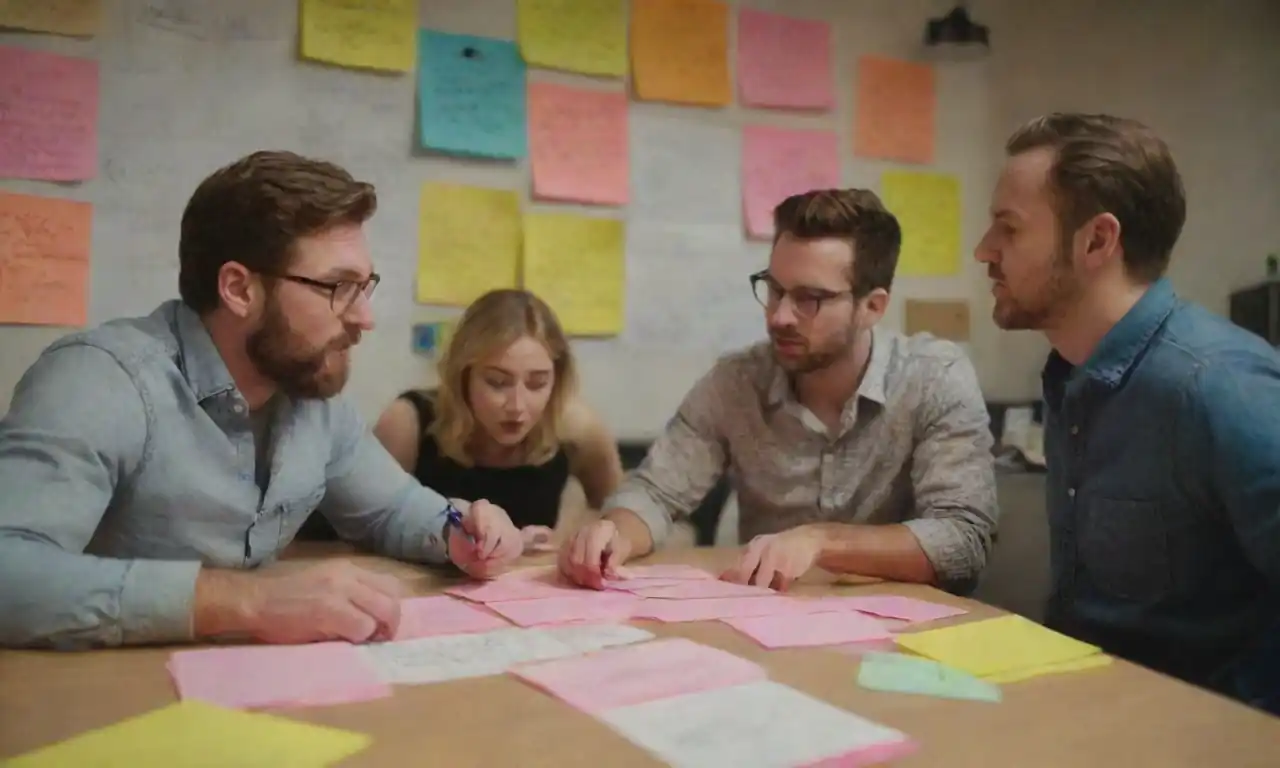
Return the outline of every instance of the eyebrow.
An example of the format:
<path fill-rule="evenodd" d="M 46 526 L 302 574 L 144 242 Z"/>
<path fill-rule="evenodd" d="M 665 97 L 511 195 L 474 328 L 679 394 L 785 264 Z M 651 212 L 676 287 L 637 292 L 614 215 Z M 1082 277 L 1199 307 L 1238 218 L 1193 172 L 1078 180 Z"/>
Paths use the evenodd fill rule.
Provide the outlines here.
<path fill-rule="evenodd" d="M 518 378 L 518 374 L 497 366 L 485 366 L 484 370 L 491 373 L 495 373 L 513 378 Z M 549 376 L 553 372 L 551 368 L 531 370 L 526 373 L 533 375 Z"/>
<path fill-rule="evenodd" d="M 789 288 L 782 286 L 780 282 L 766 271 L 763 275 L 767 280 L 789 292 L 802 291 L 806 291 L 811 293 L 830 294 L 838 294 L 850 289 L 834 289 L 818 286 L 814 286 L 803 284 L 795 286 Z"/>

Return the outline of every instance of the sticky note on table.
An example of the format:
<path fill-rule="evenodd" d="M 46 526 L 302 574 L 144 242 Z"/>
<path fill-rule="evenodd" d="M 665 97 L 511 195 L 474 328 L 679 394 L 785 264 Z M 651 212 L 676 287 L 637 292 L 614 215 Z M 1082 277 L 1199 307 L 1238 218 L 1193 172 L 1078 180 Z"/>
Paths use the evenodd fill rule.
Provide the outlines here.
<path fill-rule="evenodd" d="M 615 624 L 573 624 L 543 627 L 539 631 L 543 632 L 581 653 L 589 653 L 607 648 L 632 644 L 653 639 L 653 633 L 627 624 L 613 623 Z"/>
<path fill-rule="evenodd" d="M 891 632 L 874 618 L 855 612 L 840 613 L 787 614 L 721 619 L 726 623 L 754 640 L 766 649 L 836 645 L 857 642 L 884 640 L 892 637 Z"/>
<path fill-rule="evenodd" d="M 997 685 L 932 660 L 896 653 L 873 652 L 862 655 L 857 679 L 860 686 L 877 691 L 919 694 L 946 698 L 998 702 L 1002 699 L 1001 689 Z"/>
<path fill-rule="evenodd" d="M 482 633 L 439 636 L 406 641 L 371 644 L 358 647 L 361 654 L 384 682 L 398 684 L 421 684 L 501 674 L 516 664 L 571 656 L 580 652 L 577 648 L 540 629 L 509 628 Z"/>
<path fill-rule="evenodd" d="M 417 280 L 417 300 L 422 303 L 465 306 L 490 290 L 516 287 L 518 283 L 522 239 L 519 197 L 514 191 L 427 182 L 423 188 L 420 204 L 419 254 Z"/>
<path fill-rule="evenodd" d="M 966 300 L 935 300 L 907 299 L 904 308 L 904 330 L 906 334 L 929 333 L 939 338 L 960 342 L 967 342 L 970 338 L 970 303 Z"/>
<path fill-rule="evenodd" d="M 226 709 L 202 702 L 190 701 L 172 704 L 69 739 L 6 761 L 5 768 L 65 768 L 76 765 L 103 768 L 204 768 L 208 766 L 235 766 L 239 768 L 319 768 L 332 765 L 365 749 L 372 741 L 367 735 L 275 716 Z"/>
<path fill-rule="evenodd" d="M 701 579 L 711 579 L 715 577 L 709 572 L 691 565 L 681 564 L 654 564 L 652 565 L 632 565 L 621 568 L 618 574 L 620 578 L 630 580 L 655 579 L 674 579 L 678 580 Z"/>
<path fill-rule="evenodd" d="M 517 11 L 519 47 L 525 61 L 536 67 L 601 76 L 621 77 L 627 73 L 626 9 L 623 0 L 518 0 Z"/>
<path fill-rule="evenodd" d="M 78 37 L 89 37 L 97 34 L 101 21 L 101 0 L 0 0 L 0 28 L 17 29 Z"/>
<path fill-rule="evenodd" d="M 967 614 L 966 610 L 958 607 L 895 595 L 868 595 L 866 596 L 843 596 L 818 598 L 814 602 L 833 610 L 853 610 L 879 617 L 914 623 L 932 621 Z"/>
<path fill-rule="evenodd" d="M 839 188 L 841 175 L 838 142 L 835 132 L 790 129 L 757 125 L 744 127 L 743 152 L 743 203 L 747 235 L 760 239 L 771 239 L 774 233 L 773 209 L 789 196 L 813 190 Z"/>
<path fill-rule="evenodd" d="M 718 0 L 633 0 L 630 33 L 633 86 L 637 99 L 706 106 L 724 106 L 732 101 L 728 62 L 728 7 Z"/>
<path fill-rule="evenodd" d="M 1098 648 L 1053 631 L 1021 616 L 1010 615 L 1001 617 L 919 632 L 898 635 L 896 639 L 899 647 L 978 676 L 1002 675 L 1026 669 L 1077 661 L 1098 654 Z"/>
<path fill-rule="evenodd" d="M 579 594 L 530 600 L 521 600 L 486 603 L 489 609 L 521 627 L 534 627 L 547 625 L 581 623 L 605 623 L 629 620 L 640 598 L 624 592 L 581 590 Z"/>
<path fill-rule="evenodd" d="M 666 623 L 674 623 L 746 617 L 797 614 L 813 612 L 811 601 L 804 601 L 779 595 L 770 597 L 732 597 L 686 600 L 645 600 L 634 610 L 633 619 L 649 619 Z"/>
<path fill-rule="evenodd" d="M 85 325 L 87 314 L 92 218 L 92 205 L 83 202 L 0 192 L 0 324 L 56 325 L 77 327 Z"/>
<path fill-rule="evenodd" d="M 633 705 L 677 695 L 766 679 L 768 674 L 763 667 L 724 651 L 683 638 L 669 638 L 632 646 L 607 650 L 581 657 L 555 660 L 512 669 L 512 674 L 584 712 L 597 713 L 613 708 Z"/>
<path fill-rule="evenodd" d="M 834 105 L 830 24 L 824 21 L 794 18 L 743 7 L 738 12 L 738 68 L 737 77 L 741 103 L 746 106 L 811 110 L 830 110 Z"/>
<path fill-rule="evenodd" d="M 444 590 L 447 594 L 478 603 L 489 603 L 562 597 L 568 595 L 591 594 L 595 593 L 557 578 L 554 574 L 537 574 L 524 578 L 505 577 L 488 581 L 476 582 L 449 587 Z"/>
<path fill-rule="evenodd" d="M 936 94 L 935 73 L 932 65 L 874 56 L 861 56 L 858 62 L 855 113 L 855 154 L 862 157 L 930 165 L 934 161 L 935 149 Z"/>
<path fill-rule="evenodd" d="M 895 215 L 901 227 L 903 240 L 898 263 L 897 274 L 912 276 L 948 276 L 958 274 L 960 269 L 960 192 L 958 178 L 944 173 L 884 172 L 881 178 L 881 198 L 887 209 Z"/>
<path fill-rule="evenodd" d="M 631 591 L 635 594 L 648 599 L 696 599 L 738 597 L 769 596 L 778 594 L 773 590 L 765 587 L 732 583 L 718 580 L 687 580 L 677 584 L 638 588 Z"/>
<path fill-rule="evenodd" d="M 394 640 L 405 640 L 442 635 L 490 631 L 509 627 L 508 623 L 499 617 L 460 600 L 445 596 L 432 596 L 401 600 L 401 616 L 400 625 Z"/>
<path fill-rule="evenodd" d="M 95 61 L 9 46 L 0 46 L 0 113 L 5 117 L 0 122 L 0 178 L 18 178 L 53 181 L 78 181 L 96 177 L 98 161 L 99 64 Z"/>
<path fill-rule="evenodd" d="M 993 683 L 1011 683 L 1046 675 L 1064 674 L 1098 668 L 1110 665 L 1113 660 L 1110 656 L 1100 653 L 1069 661 L 1045 664 L 1022 668 L 994 674 L 985 675 L 983 679 Z"/>
<path fill-rule="evenodd" d="M 552 307 L 566 333 L 577 336 L 613 336 L 621 331 L 624 317 L 625 273 L 624 224 L 620 220 L 551 213 L 535 213 L 525 215 L 523 277 L 524 287 L 538 295 Z"/>
<path fill-rule="evenodd" d="M 301 0 L 299 15 L 301 57 L 346 67 L 394 72 L 408 72 L 413 69 L 417 52 L 417 0 L 384 0 L 352 3 L 348 0 Z"/>
<path fill-rule="evenodd" d="M 522 159 L 527 153 L 526 108 L 526 66 L 515 45 L 509 41 L 424 30 L 419 30 L 418 89 L 419 142 L 423 148 L 451 154 L 501 159 Z"/>
<path fill-rule="evenodd" d="M 327 642 L 304 645 L 276 646 L 240 646 L 181 651 L 171 654 L 168 667 L 181 699 L 195 699 L 231 708 L 258 709 L 329 705 L 370 700 L 391 696 L 391 689 L 382 682 L 354 645 L 342 642 Z"/>
<path fill-rule="evenodd" d="M 621 205 L 627 203 L 629 188 L 629 163 L 626 94 L 622 91 L 581 88 L 543 82 L 533 82 L 528 85 L 529 138 L 534 196 L 539 199 L 609 205 Z"/>

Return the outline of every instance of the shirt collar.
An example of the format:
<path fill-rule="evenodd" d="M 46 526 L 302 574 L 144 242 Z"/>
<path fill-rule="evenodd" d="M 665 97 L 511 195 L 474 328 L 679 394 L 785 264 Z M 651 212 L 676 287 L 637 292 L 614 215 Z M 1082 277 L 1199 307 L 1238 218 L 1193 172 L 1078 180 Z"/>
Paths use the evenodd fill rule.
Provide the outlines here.
<path fill-rule="evenodd" d="M 845 416 L 856 410 L 856 400 L 863 398 L 870 400 L 880 405 L 886 402 L 887 381 L 891 351 L 889 347 L 890 339 L 877 329 L 873 327 L 871 351 L 862 380 L 855 395 L 845 407 Z M 773 366 L 773 375 L 767 395 L 768 406 L 775 407 L 795 398 L 790 375 L 775 362 Z"/>
<path fill-rule="evenodd" d="M 200 317 L 184 303 L 175 301 L 175 328 L 179 349 L 180 367 L 199 402 L 235 389 L 235 385 L 222 357 Z"/>

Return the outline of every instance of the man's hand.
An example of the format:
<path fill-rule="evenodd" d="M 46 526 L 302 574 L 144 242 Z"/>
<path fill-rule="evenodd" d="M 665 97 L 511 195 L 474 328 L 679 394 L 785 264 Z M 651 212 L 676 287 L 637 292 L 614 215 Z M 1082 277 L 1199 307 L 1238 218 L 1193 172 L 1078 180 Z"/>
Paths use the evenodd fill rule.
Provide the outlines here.
<path fill-rule="evenodd" d="M 328 640 L 344 640 L 354 643 L 394 637 L 399 625 L 402 584 L 394 577 L 369 571 L 342 559 L 296 569 L 280 568 L 248 573 L 204 569 L 197 578 L 194 625 L 197 638 L 247 634 L 266 643 L 296 644 Z"/>
<path fill-rule="evenodd" d="M 581 528 L 561 547 L 557 566 L 565 576 L 579 585 L 595 589 L 603 589 L 605 579 L 617 578 L 617 570 L 630 558 L 631 546 L 626 537 L 621 535 L 615 523 L 607 519 L 601 519 Z"/>
<path fill-rule="evenodd" d="M 804 526 L 787 531 L 755 537 L 749 542 L 737 566 L 722 574 L 721 578 L 727 581 L 784 590 L 814 566 L 823 548 L 823 537 L 820 531 Z"/>
<path fill-rule="evenodd" d="M 468 506 L 462 520 L 462 530 L 450 528 L 448 547 L 450 560 L 458 567 L 473 578 L 486 579 L 495 577 L 523 554 L 524 545 L 522 535 L 502 508 L 485 500 L 477 500 Z"/>

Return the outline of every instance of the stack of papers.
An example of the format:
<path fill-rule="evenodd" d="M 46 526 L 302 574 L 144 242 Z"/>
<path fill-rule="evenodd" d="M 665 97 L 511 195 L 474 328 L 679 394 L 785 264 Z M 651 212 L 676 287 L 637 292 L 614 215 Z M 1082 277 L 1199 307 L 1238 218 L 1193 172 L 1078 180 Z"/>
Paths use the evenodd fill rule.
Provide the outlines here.
<path fill-rule="evenodd" d="M 1011 615 L 950 627 L 898 635 L 895 640 L 901 648 L 980 677 L 990 682 L 1009 683 L 1048 674 L 1076 671 L 1103 666 L 1110 663 L 1110 657 L 1101 653 L 1099 648 L 1052 631 L 1021 616 Z"/>

